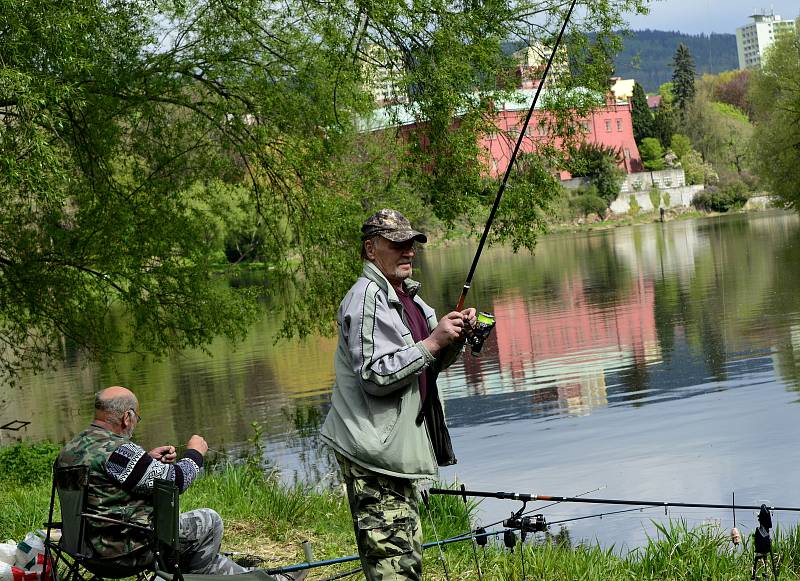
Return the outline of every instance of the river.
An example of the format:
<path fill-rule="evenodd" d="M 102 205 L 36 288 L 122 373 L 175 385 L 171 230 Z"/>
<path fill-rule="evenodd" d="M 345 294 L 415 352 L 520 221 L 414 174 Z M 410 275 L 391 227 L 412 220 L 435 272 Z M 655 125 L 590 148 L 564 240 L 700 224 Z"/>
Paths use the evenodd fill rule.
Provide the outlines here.
<path fill-rule="evenodd" d="M 468 488 L 570 496 L 592 491 L 588 497 L 719 503 L 729 503 L 733 492 L 741 504 L 800 505 L 800 465 L 793 460 L 800 429 L 798 395 L 800 365 L 800 221 L 795 214 L 773 211 L 548 236 L 541 240 L 534 255 L 499 247 L 485 251 L 467 302 L 497 315 L 497 326 L 479 358 L 468 353 L 440 379 L 459 464 L 441 471 L 443 480 L 464 482 Z M 323 483 L 337 478 L 316 440 L 316 425 L 325 412 L 333 377 L 334 339 L 316 337 L 303 342 L 273 343 L 278 321 L 265 316 L 237 347 L 217 340 L 206 353 L 192 350 L 162 361 L 129 355 L 104 364 L 87 363 L 75 352 L 53 372 L 24 378 L 21 388 L 0 387 L 0 420 L 31 422 L 19 431 L 0 430 L 0 445 L 19 440 L 66 440 L 91 419 L 93 392 L 104 386 L 123 383 L 140 397 L 142 421 L 136 436 L 145 446 L 184 442 L 193 432 L 202 433 L 214 449 L 236 451 L 253 433 L 251 422 L 261 422 L 267 454 L 287 478 Z M 455 302 L 475 248 L 471 243 L 421 251 L 415 269 L 426 299 L 442 314 Z M 572 539 L 630 548 L 642 545 L 665 511 L 660 509 L 569 522 L 566 532 Z M 709 522 L 731 527 L 732 512 L 703 509 L 668 510 L 671 518 L 683 517 L 691 525 Z M 597 505 L 559 504 L 543 512 L 550 522 L 614 510 Z M 517 503 L 491 500 L 481 503 L 480 517 L 484 523 L 507 516 Z M 753 511 L 738 511 L 737 523 L 746 535 L 756 522 Z M 779 526 L 796 522 L 790 512 L 774 516 Z"/>

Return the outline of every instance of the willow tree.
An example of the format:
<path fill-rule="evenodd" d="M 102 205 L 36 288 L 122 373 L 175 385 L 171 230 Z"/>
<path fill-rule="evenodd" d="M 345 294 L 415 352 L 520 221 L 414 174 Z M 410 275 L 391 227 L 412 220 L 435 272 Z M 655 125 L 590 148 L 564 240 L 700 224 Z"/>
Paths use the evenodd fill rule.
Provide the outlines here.
<path fill-rule="evenodd" d="M 800 135 L 800 34 L 788 34 L 780 36 L 768 50 L 760 70 L 750 76 L 750 99 L 754 112 L 753 158 L 756 171 L 765 182 L 777 201 L 786 207 L 800 210 Z"/>
<path fill-rule="evenodd" d="M 0 364 L 6 377 L 57 359 L 74 347 L 101 359 L 120 349 L 159 353 L 206 344 L 215 336 L 239 337 L 258 313 L 261 293 L 282 293 L 284 336 L 330 330 L 337 301 L 358 270 L 358 224 L 377 207 L 391 204 L 417 218 L 434 216 L 446 225 L 471 214 L 486 201 L 476 136 L 491 118 L 492 98 L 504 88 L 496 81 L 509 64 L 500 47 L 507 38 L 524 38 L 537 47 L 549 47 L 565 6 L 558 0 L 420 1 L 288 0 L 279 4 L 252 0 L 66 0 L 62 2 L 0 0 L 0 273 Z M 235 214 L 238 225 L 261 233 L 251 238 L 264 262 L 267 284 L 257 288 L 232 288 L 218 275 L 225 267 L 216 263 L 225 225 Z M 376 69 L 397 71 L 394 81 L 420 131 L 402 137 L 391 128 L 375 134 L 364 131 L 375 104 L 364 82 Z M 626 10 L 642 11 L 645 0 L 586 0 L 571 25 L 573 39 L 592 29 L 610 47 Z M 539 224 L 526 203 L 523 211 L 504 214 L 505 234 L 532 244 L 528 224 Z M 564 77 L 564 84 L 601 85 L 600 70 L 587 65 Z"/>

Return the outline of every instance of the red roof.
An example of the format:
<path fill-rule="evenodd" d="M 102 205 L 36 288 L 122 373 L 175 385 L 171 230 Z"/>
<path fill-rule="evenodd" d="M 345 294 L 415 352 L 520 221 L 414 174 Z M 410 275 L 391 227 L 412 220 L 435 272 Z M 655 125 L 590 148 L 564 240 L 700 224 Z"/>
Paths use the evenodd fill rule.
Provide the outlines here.
<path fill-rule="evenodd" d="M 661 102 L 661 97 L 660 95 L 657 95 L 653 96 L 647 96 L 647 103 L 649 108 L 651 109 L 655 109 L 659 107 Z"/>

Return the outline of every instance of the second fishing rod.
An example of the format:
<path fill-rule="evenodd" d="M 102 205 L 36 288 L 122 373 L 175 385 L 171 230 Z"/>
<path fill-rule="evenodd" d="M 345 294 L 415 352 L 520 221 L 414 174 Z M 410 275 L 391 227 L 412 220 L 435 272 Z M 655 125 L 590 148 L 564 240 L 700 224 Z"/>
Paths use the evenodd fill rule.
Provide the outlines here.
<path fill-rule="evenodd" d="M 579 503 L 638 506 L 662 507 L 666 510 L 671 507 L 680 508 L 691 508 L 761 510 L 761 505 L 747 505 L 725 504 L 694 502 L 658 501 L 648 500 L 616 499 L 574 497 L 508 492 L 494 492 L 484 491 L 432 488 L 427 491 L 431 494 L 492 498 L 525 502 L 544 501 L 567 503 Z M 800 512 L 800 507 L 784 506 L 766 506 L 769 511 L 781 511 Z"/>

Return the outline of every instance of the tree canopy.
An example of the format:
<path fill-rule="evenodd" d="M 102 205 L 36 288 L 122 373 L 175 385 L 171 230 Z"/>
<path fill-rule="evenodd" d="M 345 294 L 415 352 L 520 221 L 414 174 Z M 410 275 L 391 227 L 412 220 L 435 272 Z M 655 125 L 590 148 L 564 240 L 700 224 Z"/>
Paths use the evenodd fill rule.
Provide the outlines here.
<path fill-rule="evenodd" d="M 761 70 L 750 76 L 750 98 L 756 123 L 753 137 L 754 161 L 756 172 L 768 184 L 770 192 L 785 206 L 800 210 L 800 103 L 800 35 L 789 34 L 778 37 L 766 54 Z"/>
<path fill-rule="evenodd" d="M 304 2 L 127 0 L 66 0 L 62 2 L 0 0 L 0 166 L 0 367 L 8 378 L 79 349 L 101 358 L 117 351 L 141 350 L 158 354 L 207 343 L 215 336 L 240 337 L 259 310 L 260 296 L 283 295 L 283 336 L 331 331 L 336 305 L 358 271 L 358 226 L 372 211 L 391 204 L 423 224 L 431 215 L 447 227 L 473 216 L 487 201 L 476 135 L 492 121 L 491 97 L 504 89 L 498 81 L 509 66 L 500 44 L 510 37 L 526 38 L 535 47 L 550 47 L 565 7 L 557 0 L 497 0 L 452 4 L 436 0 L 417 2 Z M 577 47 L 589 29 L 596 31 L 595 45 L 614 47 L 624 11 L 643 10 L 646 0 L 586 1 L 570 26 L 570 36 Z M 411 102 L 404 110 L 419 122 L 404 140 L 394 131 L 403 105 L 385 110 L 389 121 L 382 132 L 364 131 L 375 105 L 366 80 L 374 70 L 397 70 L 396 90 Z M 533 245 L 539 224 L 535 199 L 507 207 L 495 239 Z M 578 51 L 572 74 L 553 78 L 553 88 L 601 87 L 608 82 L 587 51 Z M 262 259 L 265 286 L 229 285 L 224 252 L 238 260 L 245 257 Z"/>

